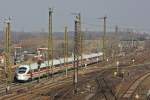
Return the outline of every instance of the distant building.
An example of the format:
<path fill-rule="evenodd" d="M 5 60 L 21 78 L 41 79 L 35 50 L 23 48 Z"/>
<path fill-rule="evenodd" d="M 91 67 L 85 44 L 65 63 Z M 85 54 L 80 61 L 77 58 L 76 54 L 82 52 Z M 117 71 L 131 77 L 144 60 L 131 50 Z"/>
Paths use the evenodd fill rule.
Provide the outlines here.
<path fill-rule="evenodd" d="M 120 42 L 121 47 L 121 51 L 126 51 L 130 49 L 143 50 L 145 47 L 145 43 L 146 45 L 145 41 L 139 41 L 135 40 L 133 41 L 129 40 L 125 40 Z"/>

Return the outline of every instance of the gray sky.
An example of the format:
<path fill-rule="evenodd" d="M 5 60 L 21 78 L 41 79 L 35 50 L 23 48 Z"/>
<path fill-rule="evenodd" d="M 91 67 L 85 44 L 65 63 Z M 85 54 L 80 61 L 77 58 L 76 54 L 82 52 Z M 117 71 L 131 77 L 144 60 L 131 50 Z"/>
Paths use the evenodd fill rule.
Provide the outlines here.
<path fill-rule="evenodd" d="M 150 24 L 149 20 L 150 16 L 149 9 L 150 11 L 150 0 L 0 0 L 0 15 L 1 19 L 3 17 L 12 16 L 12 20 L 13 30 L 20 31 L 24 30 L 25 31 L 39 31 L 43 30 L 47 31 L 48 19 L 48 10 L 49 6 L 54 8 L 53 24 L 53 31 L 63 31 L 64 25 L 68 25 L 70 30 L 74 30 L 74 16 L 70 14 L 73 12 L 81 12 L 82 18 L 83 23 L 96 24 L 96 25 L 101 24 L 102 26 L 102 22 L 98 21 L 97 17 L 102 17 L 105 15 L 109 16 L 108 17 L 108 22 L 109 26 L 114 25 L 119 25 L 122 27 L 134 27 L 137 29 L 141 30 L 150 31 L 150 27 L 149 29 Z M 96 28 L 96 27 L 84 24 L 82 28 L 97 29 L 98 31 L 98 27 Z M 3 26 L 1 22 L 0 25 L 0 30 L 2 30 Z"/>

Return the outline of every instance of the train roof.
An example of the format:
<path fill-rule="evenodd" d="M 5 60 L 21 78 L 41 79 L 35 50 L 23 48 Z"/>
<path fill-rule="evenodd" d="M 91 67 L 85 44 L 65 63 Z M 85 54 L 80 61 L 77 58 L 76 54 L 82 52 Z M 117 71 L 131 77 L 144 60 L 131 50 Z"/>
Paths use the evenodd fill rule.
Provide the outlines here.
<path fill-rule="evenodd" d="M 85 54 L 83 54 L 83 59 L 94 58 L 92 57 L 100 56 L 103 54 L 101 52 L 99 53 Z M 54 59 L 53 62 L 53 66 L 60 65 L 58 64 L 63 64 L 64 62 L 64 58 L 59 58 L 61 59 Z M 31 69 L 30 70 L 38 69 L 38 64 L 37 63 L 33 63 L 29 65 L 25 65 L 27 66 Z M 48 61 L 43 61 L 45 62 L 41 63 L 40 68 L 47 67 L 48 65 Z M 72 62 L 74 59 L 74 57 L 72 56 L 68 58 L 68 62 Z M 52 61 L 51 59 L 49 62 L 49 65 L 51 65 Z M 23 65 L 20 65 L 20 67 L 23 66 Z M 24 66 L 24 67 L 25 67 L 26 66 Z"/>

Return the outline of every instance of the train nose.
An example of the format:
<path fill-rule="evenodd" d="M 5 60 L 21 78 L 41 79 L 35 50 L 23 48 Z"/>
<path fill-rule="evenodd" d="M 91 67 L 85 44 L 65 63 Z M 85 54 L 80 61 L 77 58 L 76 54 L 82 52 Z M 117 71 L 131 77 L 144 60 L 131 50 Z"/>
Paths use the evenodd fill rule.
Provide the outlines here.
<path fill-rule="evenodd" d="M 23 79 L 23 75 L 19 74 L 16 75 L 17 80 L 19 80 Z"/>
<path fill-rule="evenodd" d="M 26 74 L 17 74 L 16 77 L 18 81 L 26 81 L 27 79 L 28 78 L 24 75 Z"/>

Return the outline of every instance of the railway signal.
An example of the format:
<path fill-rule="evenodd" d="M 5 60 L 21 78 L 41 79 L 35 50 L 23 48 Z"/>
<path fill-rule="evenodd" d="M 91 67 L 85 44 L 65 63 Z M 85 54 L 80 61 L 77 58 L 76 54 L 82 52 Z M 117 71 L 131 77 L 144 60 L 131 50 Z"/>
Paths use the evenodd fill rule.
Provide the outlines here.
<path fill-rule="evenodd" d="M 116 62 L 117 68 L 117 75 L 119 72 L 119 61 Z"/>
<path fill-rule="evenodd" d="M 135 95 L 135 99 L 137 99 L 137 100 L 141 97 L 137 94 Z"/>
<path fill-rule="evenodd" d="M 135 63 L 135 59 L 132 59 L 132 63 L 134 64 Z"/>

